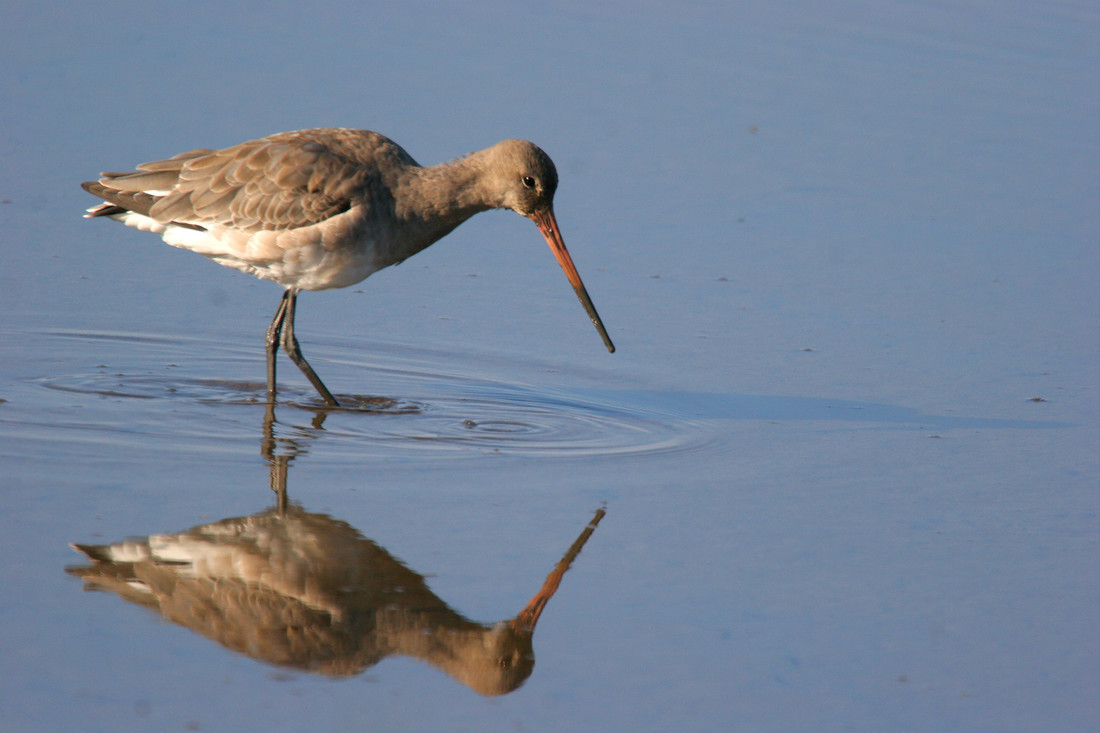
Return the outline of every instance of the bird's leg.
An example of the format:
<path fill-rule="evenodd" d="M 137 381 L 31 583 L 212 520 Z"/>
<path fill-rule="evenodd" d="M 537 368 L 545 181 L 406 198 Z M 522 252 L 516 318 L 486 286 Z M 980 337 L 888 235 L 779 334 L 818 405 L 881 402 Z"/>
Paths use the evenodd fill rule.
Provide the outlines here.
<path fill-rule="evenodd" d="M 338 402 L 316 374 L 302 354 L 297 340 L 294 334 L 294 324 L 296 305 L 297 288 L 289 288 L 284 295 L 284 301 L 286 313 L 283 322 L 282 337 L 281 341 L 283 349 L 291 359 L 299 368 L 323 398 L 326 404 L 331 407 L 339 407 Z"/>
<path fill-rule="evenodd" d="M 281 332 L 286 318 L 289 290 L 286 290 L 283 295 L 280 305 L 266 333 L 267 381 L 268 402 L 273 404 L 276 394 L 276 356 L 279 348 Z"/>

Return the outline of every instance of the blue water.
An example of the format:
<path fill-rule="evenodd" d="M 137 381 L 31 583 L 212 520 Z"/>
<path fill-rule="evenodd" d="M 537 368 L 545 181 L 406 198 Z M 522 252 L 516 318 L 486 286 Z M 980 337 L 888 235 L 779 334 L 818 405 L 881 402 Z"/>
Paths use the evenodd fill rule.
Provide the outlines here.
<path fill-rule="evenodd" d="M 1100 13 L 1093 2 L 1046 3 L 540 4 L 279 5 L 244 10 L 211 3 L 141 8 L 110 2 L 82 11 L 50 2 L 4 9 L 0 26 L 0 401 L 1 715 L 7 731 L 53 730 L 996 731 L 1095 730 L 1100 724 L 1100 373 Z M 309 361 L 351 409 L 325 411 L 289 361 L 280 362 L 280 404 L 265 409 L 263 336 L 280 290 L 108 221 L 83 221 L 83 179 L 186 151 L 309 126 L 367 127 L 391 136 L 427 165 L 515 136 L 534 140 L 555 159 L 561 179 L 555 206 L 566 242 L 619 351 L 606 353 L 534 226 L 508 211 L 479 215 L 429 250 L 352 288 L 300 297 L 297 332 Z M 280 665 L 126 598 L 141 582 L 92 593 L 69 569 L 90 565 L 70 547 L 172 536 L 268 512 L 281 469 L 290 501 L 358 548 L 381 548 L 386 573 L 420 580 L 465 630 L 493 628 L 521 611 L 598 510 L 606 512 L 546 605 L 530 643 L 535 665 L 517 690 L 489 698 L 421 655 L 389 653 L 341 678 Z M 331 590 L 367 593 L 373 580 Z"/>

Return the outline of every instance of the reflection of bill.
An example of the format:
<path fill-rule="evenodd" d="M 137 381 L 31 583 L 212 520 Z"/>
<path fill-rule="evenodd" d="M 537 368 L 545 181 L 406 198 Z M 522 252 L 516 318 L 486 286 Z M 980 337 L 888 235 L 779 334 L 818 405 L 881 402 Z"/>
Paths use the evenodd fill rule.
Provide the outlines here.
<path fill-rule="evenodd" d="M 430 663 L 483 695 L 500 695 L 518 688 L 533 670 L 532 636 L 539 617 L 563 576 L 605 513 L 601 508 L 526 606 L 513 619 L 487 626 L 464 618 L 431 592 L 423 578 L 345 522 L 292 505 L 247 517 L 226 519 L 172 535 L 160 535 L 103 546 L 73 545 L 93 562 L 67 570 L 84 580 L 86 590 L 109 590 L 234 650 L 268 663 L 330 675 L 355 675 L 391 655 L 410 656 Z"/>

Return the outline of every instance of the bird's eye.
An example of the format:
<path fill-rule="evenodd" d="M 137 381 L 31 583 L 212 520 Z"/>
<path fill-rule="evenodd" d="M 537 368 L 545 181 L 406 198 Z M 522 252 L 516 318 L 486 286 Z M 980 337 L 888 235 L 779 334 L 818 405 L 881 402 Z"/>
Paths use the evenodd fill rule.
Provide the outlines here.
<path fill-rule="evenodd" d="M 522 182 L 525 187 L 532 190 L 535 186 L 536 182 L 534 178 L 530 176 L 522 176 Z"/>

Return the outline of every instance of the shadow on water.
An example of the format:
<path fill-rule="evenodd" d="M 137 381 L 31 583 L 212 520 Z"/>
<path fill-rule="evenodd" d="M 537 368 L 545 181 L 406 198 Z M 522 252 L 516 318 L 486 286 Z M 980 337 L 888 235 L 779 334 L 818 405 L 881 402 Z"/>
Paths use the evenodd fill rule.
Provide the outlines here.
<path fill-rule="evenodd" d="M 107 590 L 233 650 L 269 664 L 333 676 L 355 676 L 392 655 L 408 656 L 431 664 L 482 695 L 501 695 L 517 689 L 534 670 L 533 635 L 541 613 L 606 511 L 599 509 L 526 605 L 513 618 L 490 624 L 477 623 L 456 612 L 430 590 L 423 577 L 347 523 L 326 514 L 311 512 L 287 500 L 287 468 L 303 447 L 295 440 L 276 437 L 274 410 L 269 404 L 264 421 L 262 450 L 270 466 L 270 486 L 276 495 L 276 507 L 250 516 L 228 518 L 173 534 L 157 534 L 106 545 L 72 545 L 92 562 L 67 568 L 67 572 L 82 579 L 86 590 Z"/>
<path fill-rule="evenodd" d="M 832 398 L 784 396 L 649 390 L 606 390 L 579 393 L 597 399 L 613 399 L 618 402 L 676 415 L 683 419 L 704 420 L 740 420 L 858 422 L 903 426 L 919 425 L 941 429 L 1029 429 L 1070 427 L 1069 423 L 1049 421 L 1005 419 L 923 413 L 916 409 L 897 405 Z"/>

